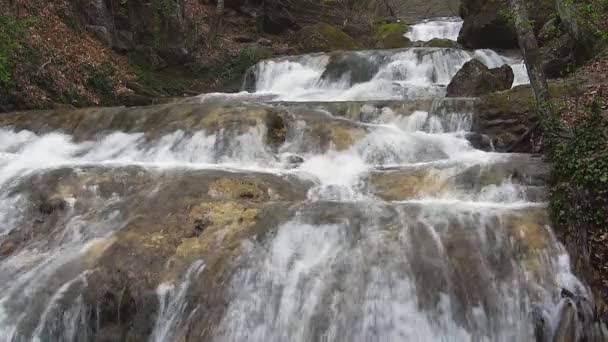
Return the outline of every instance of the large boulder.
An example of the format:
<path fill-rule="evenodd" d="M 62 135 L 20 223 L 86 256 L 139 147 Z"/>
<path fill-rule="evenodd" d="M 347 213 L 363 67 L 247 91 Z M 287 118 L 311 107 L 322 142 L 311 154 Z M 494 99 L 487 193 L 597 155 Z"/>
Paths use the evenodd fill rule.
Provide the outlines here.
<path fill-rule="evenodd" d="M 546 76 L 550 78 L 556 78 L 563 77 L 574 70 L 576 66 L 581 66 L 590 56 L 589 49 L 593 48 L 584 41 L 579 41 L 568 29 L 568 24 L 563 21 L 558 16 L 546 22 L 538 34 L 538 40 L 542 57 L 542 63 Z"/>
<path fill-rule="evenodd" d="M 504 0 L 462 0 L 460 8 L 460 15 L 464 21 L 458 40 L 459 43 L 468 48 L 518 48 L 518 43 L 517 35 L 512 21 L 507 14 L 509 9 L 508 1 Z M 542 28 L 543 24 L 547 22 L 554 11 L 552 0 L 527 1 L 528 11 L 534 24 L 535 33 Z"/>
<path fill-rule="evenodd" d="M 514 75 L 510 66 L 504 64 L 501 68 L 490 69 L 481 62 L 475 59 L 465 63 L 454 77 L 447 88 L 447 97 L 475 97 L 497 91 L 510 89 L 514 80 Z"/>
<path fill-rule="evenodd" d="M 575 54 L 576 48 L 576 43 L 569 34 L 564 33 L 558 37 L 554 38 L 541 47 L 542 64 L 545 74 L 548 78 L 556 78 L 564 76 L 574 69 L 576 62 Z"/>
<path fill-rule="evenodd" d="M 361 46 L 351 37 L 335 26 L 325 23 L 318 23 L 314 25 L 304 27 L 297 32 L 294 38 L 294 43 L 300 51 L 305 53 L 329 51 L 344 50 L 352 50 L 361 48 Z"/>

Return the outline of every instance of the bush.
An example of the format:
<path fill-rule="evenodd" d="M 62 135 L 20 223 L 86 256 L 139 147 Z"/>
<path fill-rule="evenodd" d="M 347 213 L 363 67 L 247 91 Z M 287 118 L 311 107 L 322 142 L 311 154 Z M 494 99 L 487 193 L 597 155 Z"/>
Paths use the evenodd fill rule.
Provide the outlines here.
<path fill-rule="evenodd" d="M 557 186 L 552 190 L 551 209 L 554 216 L 560 224 L 575 220 L 592 225 L 602 226 L 608 223 L 608 123 L 601 113 L 602 104 L 595 102 L 588 111 L 588 116 L 575 126 L 567 138 L 559 136 L 559 132 L 565 131 L 559 122 L 553 121 L 545 127 L 548 144 L 551 145 L 550 156 L 555 166 L 555 179 Z M 580 211 L 581 202 L 586 203 L 585 207 L 593 207 L 589 210 Z M 576 197 L 577 193 L 584 193 L 585 195 Z M 566 185 L 570 190 L 563 191 Z M 578 202 L 576 206 L 571 205 Z"/>

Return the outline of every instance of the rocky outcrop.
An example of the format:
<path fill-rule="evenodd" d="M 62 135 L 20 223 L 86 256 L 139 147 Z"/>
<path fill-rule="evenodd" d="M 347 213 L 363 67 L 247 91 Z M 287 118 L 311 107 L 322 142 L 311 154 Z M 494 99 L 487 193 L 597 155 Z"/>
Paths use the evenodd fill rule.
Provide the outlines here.
<path fill-rule="evenodd" d="M 412 42 L 406 37 L 402 33 L 396 32 L 390 32 L 382 36 L 383 37 L 376 41 L 375 47 L 381 49 L 395 49 L 404 48 L 412 46 Z"/>
<path fill-rule="evenodd" d="M 447 88 L 447 97 L 475 97 L 496 91 L 505 90 L 511 88 L 514 79 L 514 75 L 510 66 L 504 64 L 501 68 L 490 69 L 481 62 L 475 59 L 466 63 L 453 78 Z"/>
<path fill-rule="evenodd" d="M 192 32 L 192 27 L 183 14 L 185 9 L 183 0 L 171 0 L 153 1 L 139 0 L 121 1 L 99 0 L 81 0 L 80 5 L 88 30 L 113 49 L 124 52 L 137 50 L 145 54 L 153 65 L 158 66 L 177 64 L 182 64 L 191 52 L 191 47 L 188 39 Z"/>
<path fill-rule="evenodd" d="M 501 162 L 485 166 L 475 165 L 455 172 L 450 167 L 430 169 L 405 168 L 372 173 L 370 177 L 370 183 L 372 187 L 372 192 L 377 196 L 388 201 L 399 201 L 410 200 L 422 197 L 448 196 L 460 193 L 479 193 L 483 187 L 494 185 L 500 185 L 505 179 L 509 179 L 515 184 L 526 186 L 524 196 L 527 200 L 535 202 L 544 202 L 547 197 L 547 192 L 544 186 L 549 179 L 551 169 L 549 164 L 545 163 L 542 158 L 525 155 L 513 155 Z"/>
<path fill-rule="evenodd" d="M 562 77 L 574 71 L 575 68 L 585 63 L 592 55 L 595 43 L 595 36 L 590 32 L 577 26 L 577 29 L 570 27 L 573 26 L 559 16 L 548 21 L 542 28 L 538 34 L 538 41 L 541 48 L 540 52 L 542 56 L 542 65 L 548 78 L 555 78 Z"/>
<path fill-rule="evenodd" d="M 293 42 L 300 52 L 304 53 L 330 51 L 343 50 L 352 50 L 361 48 L 361 46 L 351 37 L 338 28 L 329 24 L 323 23 L 305 27 L 296 33 Z"/>
<path fill-rule="evenodd" d="M 514 26 L 508 16 L 508 0 L 462 0 L 459 13 L 464 21 L 463 27 L 457 41 L 467 48 L 518 48 L 518 41 Z M 548 21 L 553 10 L 553 4 L 551 0 L 540 0 L 538 1 L 527 1 L 528 9 L 535 26 L 535 31 L 538 32 L 544 23 Z"/>
<path fill-rule="evenodd" d="M 576 2 L 560 0 L 555 0 L 555 8 L 560 19 L 563 27 L 567 33 L 574 37 L 578 44 L 578 53 L 581 59 L 587 59 L 591 57 L 595 45 L 597 41 L 597 38 L 586 23 L 589 21 L 585 18 L 581 18 L 581 14 L 577 13 Z"/>
<path fill-rule="evenodd" d="M 35 175 L 18 190 L 43 204 L 50 200 L 78 198 L 77 205 L 50 213 L 41 211 L 36 202 L 24 209 L 31 220 L 24 220 L 8 235 L 0 238 L 5 246 L 11 240 L 13 251 L 19 251 L 26 244 L 52 239 L 52 230 L 82 219 L 99 225 L 99 229 L 106 229 L 110 226 L 121 228 L 110 237 L 101 237 L 87 246 L 82 257 L 66 265 L 56 276 L 66 281 L 77 276 L 82 269 L 95 269 L 89 273 L 89 284 L 80 300 L 85 313 L 82 330 L 74 334 L 85 340 L 97 340 L 116 341 L 124 338 L 139 341 L 149 338 L 154 322 L 149 313 L 159 311 L 157 288 L 161 283 L 176 283 L 192 263 L 203 258 L 206 268 L 200 274 L 201 291 L 194 295 L 206 307 L 199 319 L 210 324 L 197 324 L 192 339 L 198 340 L 223 312 L 224 284 L 232 274 L 235 260 L 244 248 L 243 242 L 249 239 L 263 238 L 273 227 L 277 227 L 292 210 L 292 205 L 305 199 L 306 190 L 311 185 L 292 177 L 282 178 L 268 174 L 246 173 L 206 170 L 181 170 L 157 171 L 136 167 L 114 168 L 90 167 L 77 170 L 66 168 Z M 52 284 L 42 292 L 33 292 L 32 296 L 43 297 L 55 291 Z M 67 300 L 58 305 L 70 305 L 71 301 Z M 27 310 L 41 309 L 33 306 Z M 34 188 L 29 184 L 40 184 Z"/>
<path fill-rule="evenodd" d="M 522 152 L 540 152 L 542 147 L 541 139 L 542 133 L 538 124 L 539 118 L 536 109 L 534 94 L 530 85 L 516 87 L 506 91 L 492 93 L 481 97 L 474 110 L 473 131 L 488 136 L 492 142 L 495 149 L 499 151 Z M 573 77 L 549 81 L 549 91 L 552 97 L 558 99 L 569 97 L 575 97 L 581 94 L 584 88 L 581 84 L 593 84 L 597 82 L 602 82 L 602 75 L 580 75 Z"/>

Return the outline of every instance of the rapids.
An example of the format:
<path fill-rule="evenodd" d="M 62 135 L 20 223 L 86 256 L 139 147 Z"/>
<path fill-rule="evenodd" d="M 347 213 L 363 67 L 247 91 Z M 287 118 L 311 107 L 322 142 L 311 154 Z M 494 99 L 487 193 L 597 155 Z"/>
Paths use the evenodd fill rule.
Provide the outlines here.
<path fill-rule="evenodd" d="M 467 139 L 472 128 L 474 99 L 443 99 L 446 84 L 466 61 L 477 57 L 489 66 L 518 63 L 517 57 L 505 57 L 493 51 L 418 48 L 405 50 L 347 53 L 338 58 L 319 54 L 262 61 L 246 75 L 245 86 L 250 93 L 200 95 L 197 102 L 218 102 L 212 105 L 195 104 L 189 117 L 186 104 L 166 114 L 164 127 L 150 127 L 143 116 L 126 120 L 103 118 L 78 126 L 58 116 L 39 126 L 0 128 L 0 341 L 351 341 L 552 341 L 562 325 L 571 323 L 577 337 L 587 333 L 587 326 L 561 318 L 572 306 L 582 318 L 589 314 L 576 298 L 590 301 L 586 286 L 571 273 L 568 256 L 553 234 L 546 211 L 546 189 L 550 169 L 539 157 L 478 150 Z M 447 18 L 414 25 L 408 35 L 411 39 L 454 38 L 461 22 Z M 353 115 L 337 111 L 332 101 L 365 100 L 398 100 L 405 107 L 417 99 L 428 99 L 430 104 L 405 112 L 363 103 Z M 259 119 L 265 112 L 283 117 L 287 125 L 276 128 L 276 119 Z M 99 128 L 91 134 L 75 134 L 80 126 Z M 526 83 L 525 73 L 518 73 L 516 83 Z M 251 115 L 228 115 L 235 108 Z M 235 194 L 231 186 L 245 189 Z"/>

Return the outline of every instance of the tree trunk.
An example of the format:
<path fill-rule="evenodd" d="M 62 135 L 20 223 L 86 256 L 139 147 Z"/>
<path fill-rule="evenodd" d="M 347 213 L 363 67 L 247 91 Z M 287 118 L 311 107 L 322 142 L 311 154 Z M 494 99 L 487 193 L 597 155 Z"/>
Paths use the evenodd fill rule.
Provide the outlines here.
<path fill-rule="evenodd" d="M 215 42 L 218 35 L 221 29 L 222 22 L 224 11 L 225 5 L 224 0 L 217 0 L 215 22 L 212 28 L 211 29 L 211 33 L 210 42 L 213 43 Z"/>
<path fill-rule="evenodd" d="M 542 65 L 542 59 L 536 38 L 533 31 L 533 25 L 529 18 L 525 4 L 525 0 L 510 0 L 513 13 L 515 20 L 515 25 L 518 37 L 520 48 L 524 57 L 525 63 L 533 90 L 536 98 L 538 112 L 541 116 L 541 120 L 547 118 L 552 115 L 551 106 L 551 100 L 548 88 L 547 80 Z"/>

